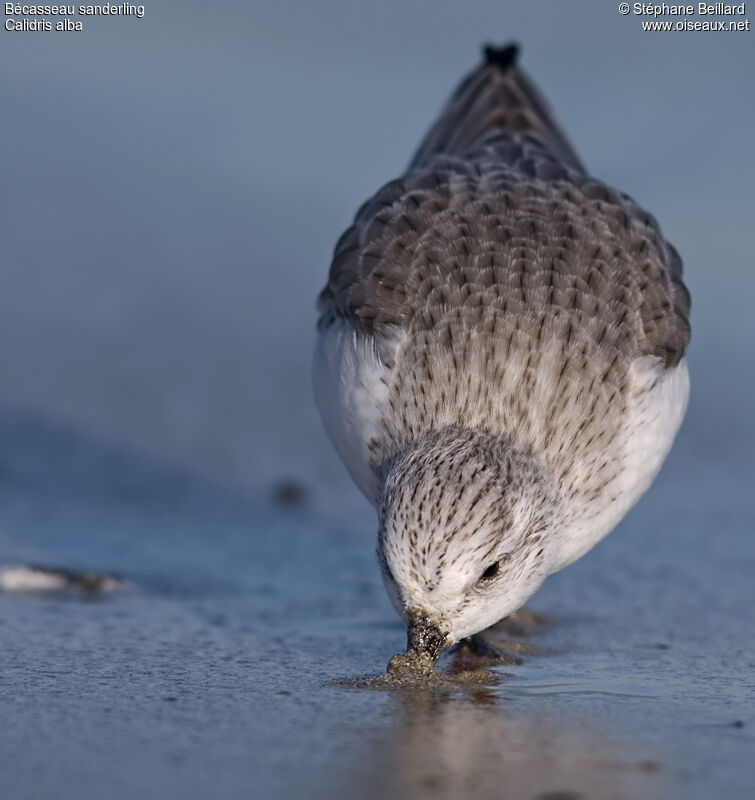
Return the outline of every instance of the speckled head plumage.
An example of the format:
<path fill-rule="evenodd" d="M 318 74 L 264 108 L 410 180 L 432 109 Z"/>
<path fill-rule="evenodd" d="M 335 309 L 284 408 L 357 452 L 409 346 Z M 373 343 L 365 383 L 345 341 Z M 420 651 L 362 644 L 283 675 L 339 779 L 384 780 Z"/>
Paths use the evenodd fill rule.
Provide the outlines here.
<path fill-rule="evenodd" d="M 409 642 L 439 642 L 427 629 L 432 619 L 451 641 L 481 630 L 525 601 L 545 577 L 584 554 L 617 524 L 650 484 L 666 456 L 683 417 L 689 389 L 685 355 L 690 335 L 690 298 L 682 280 L 682 262 L 652 216 L 626 195 L 591 177 L 537 90 L 517 67 L 517 47 L 486 48 L 484 62 L 462 82 L 424 138 L 404 175 L 381 188 L 361 209 L 336 246 L 327 284 L 319 298 L 318 344 L 314 372 L 315 394 L 326 428 L 355 481 L 380 513 L 378 550 L 389 594 L 410 628 Z"/>
<path fill-rule="evenodd" d="M 508 440 L 459 427 L 450 427 L 428 433 L 412 443 L 388 465 L 379 514 L 378 557 L 389 596 L 401 616 L 419 610 L 432 619 L 451 641 L 459 640 L 515 611 L 549 572 L 549 550 L 544 546 L 543 535 L 557 523 L 559 511 L 558 495 L 548 475 L 532 454 L 520 452 Z"/>

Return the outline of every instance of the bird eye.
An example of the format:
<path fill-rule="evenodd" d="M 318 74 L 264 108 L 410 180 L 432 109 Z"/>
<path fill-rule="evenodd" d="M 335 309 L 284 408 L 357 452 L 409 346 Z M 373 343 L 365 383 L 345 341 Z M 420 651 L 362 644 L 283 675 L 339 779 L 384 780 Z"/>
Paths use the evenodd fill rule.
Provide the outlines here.
<path fill-rule="evenodd" d="M 500 570 L 500 561 L 496 561 L 489 565 L 481 575 L 477 582 L 484 582 L 492 579 L 497 576 Z"/>

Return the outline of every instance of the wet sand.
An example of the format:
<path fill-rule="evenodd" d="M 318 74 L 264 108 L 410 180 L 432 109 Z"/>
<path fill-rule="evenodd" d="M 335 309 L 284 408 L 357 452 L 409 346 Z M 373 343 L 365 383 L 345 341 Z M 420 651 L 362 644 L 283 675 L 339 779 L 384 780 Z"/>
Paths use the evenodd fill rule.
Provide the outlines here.
<path fill-rule="evenodd" d="M 245 498 L 170 468 L 37 422 L 0 416 L 0 550 L 6 563 L 55 563 L 86 572 L 108 570 L 122 576 L 124 587 L 104 593 L 69 591 L 0 594 L 1 718 L 12 721 L 0 737 L 0 772 L 6 798 L 75 796 L 83 798 L 321 797 L 442 797 L 611 798 L 746 797 L 753 778 L 749 757 L 753 744 L 752 617 L 747 520 L 729 512 L 728 547 L 706 534 L 717 512 L 686 514 L 683 525 L 670 527 L 667 497 L 675 495 L 674 472 L 669 470 L 649 503 L 591 555 L 548 582 L 531 604 L 538 616 L 520 615 L 489 634 L 511 662 L 495 666 L 469 652 L 443 653 L 433 676 L 398 679 L 383 672 L 390 656 L 402 647 L 406 636 L 382 589 L 370 539 L 310 509 Z M 726 576 L 714 589 L 710 574 Z"/>

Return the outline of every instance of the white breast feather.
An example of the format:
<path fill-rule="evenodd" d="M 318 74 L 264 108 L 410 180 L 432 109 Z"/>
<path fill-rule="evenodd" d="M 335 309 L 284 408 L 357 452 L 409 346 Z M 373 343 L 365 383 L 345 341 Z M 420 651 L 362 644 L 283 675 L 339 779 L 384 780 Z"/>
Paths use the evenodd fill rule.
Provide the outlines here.
<path fill-rule="evenodd" d="M 380 421 L 386 412 L 391 372 L 379 358 L 372 340 L 356 332 L 347 322 L 337 320 L 318 336 L 313 368 L 313 383 L 315 399 L 330 439 L 358 487 L 373 504 L 377 503 L 379 490 L 378 479 L 370 465 L 369 440 L 380 435 Z"/>
<path fill-rule="evenodd" d="M 582 556 L 613 529 L 648 488 L 657 474 L 670 449 L 685 414 L 689 393 L 689 376 L 685 358 L 672 370 L 665 370 L 656 358 L 647 356 L 635 360 L 630 366 L 630 397 L 618 456 L 623 456 L 624 467 L 616 480 L 608 487 L 602 501 L 585 513 L 575 512 L 571 523 L 561 532 L 557 560 L 551 570 L 555 572 Z"/>

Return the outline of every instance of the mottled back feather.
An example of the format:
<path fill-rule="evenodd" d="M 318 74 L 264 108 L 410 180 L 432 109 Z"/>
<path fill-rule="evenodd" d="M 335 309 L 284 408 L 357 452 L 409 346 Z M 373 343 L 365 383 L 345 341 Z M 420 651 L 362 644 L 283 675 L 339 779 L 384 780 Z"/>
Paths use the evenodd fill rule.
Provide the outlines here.
<path fill-rule="evenodd" d="M 526 148 L 536 144 L 538 150 L 549 152 L 562 163 L 578 171 L 583 170 L 580 160 L 538 91 L 516 66 L 518 47 L 513 44 L 503 48 L 485 47 L 485 62 L 460 84 L 427 134 L 410 164 L 410 170 L 421 166 L 437 153 L 462 155 L 474 147 L 483 145 L 498 146 L 501 160 L 509 163 L 518 151 L 511 148 L 512 143 Z"/>
<path fill-rule="evenodd" d="M 582 314 L 598 318 L 597 337 L 609 335 L 627 358 L 653 354 L 669 368 L 681 360 L 689 340 L 689 295 L 683 284 L 681 262 L 674 248 L 664 240 L 654 219 L 628 197 L 586 174 L 534 89 L 510 60 L 489 57 L 483 65 L 463 82 L 421 146 L 405 176 L 386 185 L 358 211 L 354 223 L 337 243 L 327 286 L 320 295 L 321 327 L 337 316 L 347 320 L 361 333 L 380 336 L 382 329 L 392 326 L 423 328 L 434 323 L 427 316 L 434 296 L 441 305 L 461 292 L 481 308 L 492 302 L 514 314 L 544 318 L 547 323 L 563 313 L 577 325 Z"/>

